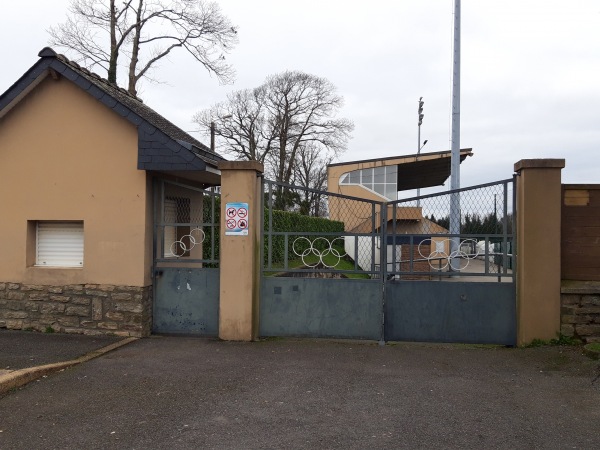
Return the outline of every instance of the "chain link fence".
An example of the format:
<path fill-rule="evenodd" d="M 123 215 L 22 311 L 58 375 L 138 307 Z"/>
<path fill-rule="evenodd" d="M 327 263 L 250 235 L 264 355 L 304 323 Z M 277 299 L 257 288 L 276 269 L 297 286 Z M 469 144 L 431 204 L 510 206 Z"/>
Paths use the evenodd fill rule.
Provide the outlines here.
<path fill-rule="evenodd" d="M 410 279 L 432 279 L 459 275 L 477 277 L 482 276 L 512 279 L 515 266 L 515 215 L 514 180 L 510 179 L 503 181 L 476 186 L 453 191 L 400 200 L 388 204 L 387 213 L 385 220 L 387 276 L 391 278 Z"/>
<path fill-rule="evenodd" d="M 515 267 L 514 200 L 514 181 L 510 179 L 503 181 L 441 193 L 388 202 L 379 202 L 268 181 L 264 181 L 263 256 L 263 271 L 266 276 L 294 276 L 405 279 L 422 280 L 440 280 L 455 277 L 493 277 L 510 281 Z"/>
<path fill-rule="evenodd" d="M 263 253 L 263 273 L 267 276 L 298 276 L 344 278 L 377 278 L 381 269 L 379 246 L 381 239 L 381 229 L 379 219 L 383 203 L 264 180 Z"/>

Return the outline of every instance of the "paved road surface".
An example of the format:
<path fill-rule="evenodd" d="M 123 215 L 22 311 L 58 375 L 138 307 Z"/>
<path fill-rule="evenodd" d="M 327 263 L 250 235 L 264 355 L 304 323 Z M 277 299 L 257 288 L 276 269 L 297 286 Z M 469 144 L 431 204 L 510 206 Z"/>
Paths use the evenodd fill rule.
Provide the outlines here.
<path fill-rule="evenodd" d="M 276 340 L 257 343 L 230 343 L 190 338 L 158 337 L 140 340 L 97 359 L 33 383 L 0 399 L 0 449 L 197 449 L 305 449 L 328 448 L 359 449 L 418 448 L 600 448 L 600 380 L 592 384 L 598 364 L 571 348 L 511 349 L 448 345 L 400 344 L 381 347 L 374 344 L 305 340 Z"/>
<path fill-rule="evenodd" d="M 44 333 L 9 330 L 0 327 L 0 370 L 14 370 L 71 360 L 118 341 L 124 338 L 109 336 L 91 336 L 72 334 Z"/>

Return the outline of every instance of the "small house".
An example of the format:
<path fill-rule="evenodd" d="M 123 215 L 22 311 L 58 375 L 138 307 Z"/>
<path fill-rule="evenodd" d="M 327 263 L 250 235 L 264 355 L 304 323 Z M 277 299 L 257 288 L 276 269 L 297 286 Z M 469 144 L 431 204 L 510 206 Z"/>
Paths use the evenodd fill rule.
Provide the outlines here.
<path fill-rule="evenodd" d="M 203 188 L 221 183 L 218 165 L 222 158 L 131 94 L 48 48 L 39 52 L 39 60 L 0 96 L 0 204 L 3 209 L 0 222 L 0 327 L 94 334 L 110 333 L 143 337 L 151 332 L 153 247 L 156 179 L 168 179 Z"/>

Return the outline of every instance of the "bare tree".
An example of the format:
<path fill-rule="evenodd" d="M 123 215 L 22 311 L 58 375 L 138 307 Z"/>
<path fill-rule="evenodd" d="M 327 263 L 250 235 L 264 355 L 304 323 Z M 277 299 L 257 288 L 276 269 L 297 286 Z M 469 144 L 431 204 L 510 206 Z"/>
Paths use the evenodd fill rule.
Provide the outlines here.
<path fill-rule="evenodd" d="M 327 186 L 327 165 L 331 163 L 334 158 L 330 155 L 324 159 L 319 156 L 319 148 L 311 143 L 310 143 L 300 147 L 298 153 L 294 171 L 293 184 L 309 188 L 301 192 L 300 209 L 301 213 L 317 217 L 322 217 L 326 215 L 327 211 L 324 205 L 324 200 L 323 196 L 319 191 L 325 190 Z"/>
<path fill-rule="evenodd" d="M 297 165 L 310 159 L 311 173 L 315 173 L 317 164 L 325 164 L 345 150 L 353 125 L 348 119 L 334 118 L 343 104 L 343 98 L 336 94 L 334 85 L 323 78 L 297 71 L 288 71 L 268 77 L 263 85 L 255 89 L 236 92 L 228 96 L 227 100 L 195 115 L 193 120 L 208 130 L 214 124 L 214 132 L 222 140 L 221 150 L 241 160 L 256 160 L 264 163 L 267 175 L 277 181 L 288 184 L 293 181 Z M 297 180 L 304 183 L 305 178 L 297 176 Z"/>
<path fill-rule="evenodd" d="M 329 154 L 335 157 L 346 148 L 347 141 L 353 128 L 352 122 L 346 119 L 335 119 L 334 117 L 343 105 L 343 98 L 335 93 L 335 86 L 326 79 L 297 71 L 288 71 L 268 78 L 263 87 L 266 99 L 265 104 L 269 113 L 270 121 L 278 140 L 272 151 L 268 155 L 273 177 L 278 181 L 289 183 L 292 177 L 297 155 L 301 146 L 311 143 L 324 155 Z"/>
<path fill-rule="evenodd" d="M 265 164 L 267 155 L 271 152 L 276 136 L 274 128 L 267 125 L 268 115 L 264 102 L 264 91 L 260 88 L 237 91 L 229 94 L 226 101 L 215 104 L 209 109 L 195 114 L 193 120 L 208 130 L 213 130 L 216 135 L 222 138 L 221 152 L 231 155 L 237 159 L 258 161 Z"/>
<path fill-rule="evenodd" d="M 48 30 L 51 37 L 51 44 L 73 51 L 78 55 L 75 60 L 91 68 L 98 66 L 106 70 L 109 82 L 118 83 L 117 70 L 120 66 L 127 67 L 128 91 L 136 96 L 139 79 L 149 78 L 149 73 L 160 60 L 179 48 L 184 49 L 210 73 L 215 75 L 222 84 L 233 80 L 234 72 L 231 66 L 225 62 L 225 54 L 238 43 L 236 30 L 222 13 L 216 3 L 196 0 L 125 0 L 117 6 L 115 0 L 72 0 L 66 22 Z M 129 62 L 122 64 L 120 59 L 124 55 Z"/>

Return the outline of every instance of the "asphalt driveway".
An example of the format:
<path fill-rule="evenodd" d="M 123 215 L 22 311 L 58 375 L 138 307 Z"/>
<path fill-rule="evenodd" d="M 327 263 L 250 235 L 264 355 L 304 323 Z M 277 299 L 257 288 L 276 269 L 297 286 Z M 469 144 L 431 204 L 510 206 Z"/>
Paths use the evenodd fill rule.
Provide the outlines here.
<path fill-rule="evenodd" d="M 531 349 L 482 348 L 471 346 L 410 344 L 379 346 L 375 344 L 305 340 L 275 340 L 257 343 L 231 343 L 192 338 L 158 337 L 140 340 L 94 360 L 29 384 L 0 398 L 0 449 L 110 449 L 177 449 L 342 448 L 347 449 L 400 448 L 600 448 L 600 380 L 593 383 L 599 363 L 581 355 L 579 349 L 555 347 Z"/>
<path fill-rule="evenodd" d="M 91 336 L 71 334 L 45 333 L 9 330 L 0 327 L 0 371 L 7 370 L 14 370 L 71 360 L 123 339 L 115 336 Z"/>

